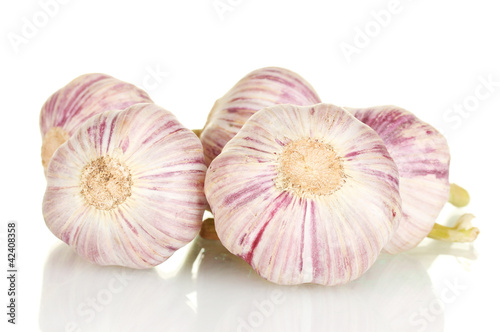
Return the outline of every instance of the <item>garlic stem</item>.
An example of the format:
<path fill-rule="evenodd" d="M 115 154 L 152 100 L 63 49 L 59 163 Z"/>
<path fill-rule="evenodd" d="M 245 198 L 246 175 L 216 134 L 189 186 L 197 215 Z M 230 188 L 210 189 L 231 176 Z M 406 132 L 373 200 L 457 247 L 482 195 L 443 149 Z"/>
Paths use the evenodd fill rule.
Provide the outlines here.
<path fill-rule="evenodd" d="M 458 207 L 462 207 L 466 206 L 469 202 L 470 201 L 470 197 L 467 191 L 463 188 L 453 183 L 451 185 L 450 183 L 449 203 L 453 204 L 453 205 Z"/>
<path fill-rule="evenodd" d="M 203 129 L 193 129 L 192 131 L 193 131 L 199 138 L 201 134 Z"/>
<path fill-rule="evenodd" d="M 431 231 L 428 235 L 428 237 L 438 240 L 450 242 L 471 242 L 475 240 L 480 232 L 478 228 L 472 226 L 471 220 L 475 217 L 471 214 L 463 214 L 458 220 L 456 224 L 453 228 L 441 225 L 436 223 Z"/>
<path fill-rule="evenodd" d="M 210 240 L 219 240 L 219 238 L 216 232 L 214 222 L 214 218 L 208 218 L 203 221 L 202 227 L 200 231 L 200 236 L 205 239 Z"/>

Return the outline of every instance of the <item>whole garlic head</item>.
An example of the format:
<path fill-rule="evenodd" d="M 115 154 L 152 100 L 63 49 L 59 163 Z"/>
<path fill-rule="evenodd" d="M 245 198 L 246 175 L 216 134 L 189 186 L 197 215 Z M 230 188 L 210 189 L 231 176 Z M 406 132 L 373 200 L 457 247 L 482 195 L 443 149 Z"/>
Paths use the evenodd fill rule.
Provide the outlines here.
<path fill-rule="evenodd" d="M 450 188 L 448 177 L 449 173 L 450 153 L 445 137 L 430 125 L 424 122 L 408 111 L 396 106 L 389 105 L 362 109 L 347 108 L 355 117 L 375 130 L 385 143 L 390 154 L 398 167 L 400 178 L 399 188 L 402 201 L 403 215 L 399 227 L 390 242 L 385 246 L 384 250 L 390 253 L 396 253 L 408 250 L 418 245 L 431 231 L 441 210 L 448 199 Z"/>
<path fill-rule="evenodd" d="M 45 103 L 42 107 L 40 115 L 40 127 L 43 141 L 42 146 L 42 161 L 45 171 L 52 156 L 58 147 L 63 143 L 86 121 L 93 116 L 108 110 L 122 110 L 134 104 L 141 103 L 153 103 L 146 92 L 129 83 L 124 82 L 108 75 L 97 73 L 81 75 L 54 93 Z"/>
<path fill-rule="evenodd" d="M 79 255 L 92 262 L 102 265 L 117 265 L 138 268 L 148 268 L 162 263 L 178 249 L 192 240 L 199 232 L 204 211 L 207 206 L 203 187 L 206 170 L 201 143 L 194 133 L 182 126 L 171 113 L 153 104 L 136 104 L 123 111 L 108 111 L 95 116 L 86 122 L 62 145 L 57 149 L 47 170 L 47 187 L 43 202 L 43 215 L 48 228 L 60 239 L 76 250 Z"/>
<path fill-rule="evenodd" d="M 239 130 L 250 116 L 261 109 L 278 104 L 310 105 L 319 103 L 320 99 L 310 84 L 297 74 L 286 69 L 275 67 L 269 67 L 256 70 L 250 73 L 243 78 L 221 98 L 216 101 L 208 117 L 207 122 L 201 133 L 200 139 L 203 145 L 207 166 L 221 151 L 224 146 Z"/>
<path fill-rule="evenodd" d="M 342 284 L 357 278 L 369 269 L 396 229 L 401 215 L 398 188 L 398 171 L 383 142 L 376 133 L 342 108 L 326 103 L 310 106 L 279 105 L 263 109 L 253 115 L 210 165 L 205 182 L 205 192 L 214 216 L 216 230 L 222 243 L 230 252 L 243 258 L 264 278 L 279 284 L 314 283 L 328 285 Z"/>

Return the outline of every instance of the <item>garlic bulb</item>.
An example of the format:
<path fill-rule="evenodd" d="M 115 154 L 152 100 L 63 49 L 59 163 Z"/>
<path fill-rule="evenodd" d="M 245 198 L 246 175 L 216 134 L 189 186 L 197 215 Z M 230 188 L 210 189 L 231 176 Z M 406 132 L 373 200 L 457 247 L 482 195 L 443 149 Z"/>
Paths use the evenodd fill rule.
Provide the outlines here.
<path fill-rule="evenodd" d="M 400 178 L 400 193 L 402 201 L 403 215 L 399 227 L 391 240 L 384 248 L 388 253 L 396 253 L 410 249 L 418 245 L 432 230 L 439 213 L 449 198 L 450 186 L 448 177 L 449 173 L 450 154 L 446 139 L 435 128 L 419 119 L 411 113 L 399 107 L 390 105 L 361 109 L 347 108 L 355 117 L 375 130 L 385 143 L 390 154 L 398 167 Z M 457 198 L 453 201 L 468 201 L 468 195 L 461 192 L 461 187 L 454 186 Z M 470 233 L 477 233 L 477 229 L 470 229 Z"/>
<path fill-rule="evenodd" d="M 75 249 L 80 256 L 101 265 L 118 265 L 136 268 L 147 268 L 162 263 L 178 249 L 192 240 L 199 233 L 203 212 L 207 206 L 203 190 L 203 186 L 206 170 L 200 141 L 193 132 L 183 127 L 171 113 L 153 104 L 136 104 L 123 111 L 108 111 L 95 116 L 86 122 L 62 145 L 57 149 L 47 170 L 47 187 L 43 202 L 43 214 L 48 228 L 59 238 Z"/>
<path fill-rule="evenodd" d="M 340 107 L 325 104 L 310 106 L 278 105 L 263 109 L 253 115 L 210 165 L 205 182 L 205 192 L 215 219 L 215 228 L 223 245 L 232 253 L 243 258 L 264 278 L 279 284 L 315 283 L 329 285 L 345 283 L 362 275 L 373 263 L 397 226 L 401 214 L 397 167 L 377 134 Z"/>
<path fill-rule="evenodd" d="M 310 84 L 297 74 L 286 69 L 274 67 L 269 67 L 256 70 L 248 74 L 242 79 L 221 98 L 216 101 L 208 117 L 207 122 L 200 135 L 204 150 L 207 166 L 219 154 L 224 146 L 239 130 L 248 118 L 260 109 L 278 104 L 310 105 L 319 103 L 320 99 Z"/>
<path fill-rule="evenodd" d="M 75 79 L 56 92 L 46 101 L 41 110 L 40 117 L 40 127 L 43 141 L 42 146 L 42 163 L 45 170 L 55 150 L 63 143 L 87 120 L 94 115 L 110 110 L 122 110 L 136 103 L 152 103 L 146 92 L 130 84 L 104 74 L 94 73 L 83 75 Z"/>

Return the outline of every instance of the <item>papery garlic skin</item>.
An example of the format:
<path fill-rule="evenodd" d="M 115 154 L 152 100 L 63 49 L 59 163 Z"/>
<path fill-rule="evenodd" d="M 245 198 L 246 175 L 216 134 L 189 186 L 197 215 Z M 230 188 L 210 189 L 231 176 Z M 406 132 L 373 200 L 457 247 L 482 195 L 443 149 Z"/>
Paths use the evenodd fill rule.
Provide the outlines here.
<path fill-rule="evenodd" d="M 320 103 L 320 98 L 310 84 L 297 74 L 286 69 L 275 67 L 268 67 L 256 70 L 248 74 L 242 79 L 221 98 L 216 101 L 208 117 L 207 122 L 200 136 L 203 145 L 207 166 L 219 154 L 224 146 L 238 131 L 251 115 L 263 108 L 279 104 L 310 105 Z"/>
<path fill-rule="evenodd" d="M 431 231 L 441 210 L 448 199 L 450 189 L 449 176 L 450 153 L 445 137 L 430 125 L 422 121 L 409 111 L 392 105 L 361 109 L 347 108 L 355 117 L 375 130 L 385 143 L 390 154 L 398 167 L 400 178 L 399 188 L 402 201 L 403 215 L 398 229 L 389 243 L 385 246 L 384 250 L 390 253 L 396 253 L 408 250 L 418 245 Z"/>
<path fill-rule="evenodd" d="M 205 183 L 205 192 L 214 216 L 216 231 L 222 243 L 230 252 L 243 258 L 265 279 L 280 284 L 316 283 L 326 285 L 342 284 L 357 278 L 368 270 L 391 237 L 401 215 L 397 168 L 379 136 L 372 130 L 340 107 L 327 104 L 319 104 L 312 106 L 279 105 L 263 109 L 252 116 L 209 166 Z"/>
<path fill-rule="evenodd" d="M 141 103 L 153 103 L 146 92 L 129 83 L 124 82 L 105 74 L 93 73 L 83 75 L 78 77 L 54 93 L 45 103 L 42 107 L 40 115 L 40 127 L 43 141 L 42 148 L 42 163 L 45 170 L 51 158 L 56 149 L 70 137 L 86 121 L 93 116 L 108 110 L 122 110 L 134 104 Z"/>
<path fill-rule="evenodd" d="M 43 202 L 43 213 L 47 226 L 56 236 L 76 250 L 79 255 L 92 262 L 102 265 L 117 265 L 135 268 L 147 268 L 160 264 L 197 235 L 201 227 L 202 217 L 207 205 L 203 187 L 206 170 L 201 143 L 194 133 L 180 124 L 173 114 L 154 104 L 136 104 L 123 111 L 108 111 L 92 117 L 79 128 L 70 139 L 58 148 L 49 165 L 47 173 L 47 187 Z"/>

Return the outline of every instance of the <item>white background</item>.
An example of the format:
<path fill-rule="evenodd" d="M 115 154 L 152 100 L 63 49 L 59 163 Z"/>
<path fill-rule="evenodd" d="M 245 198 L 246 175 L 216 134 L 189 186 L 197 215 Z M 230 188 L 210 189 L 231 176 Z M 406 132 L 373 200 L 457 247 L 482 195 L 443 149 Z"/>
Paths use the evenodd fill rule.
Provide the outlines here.
<path fill-rule="evenodd" d="M 498 189 L 500 78 L 500 59 L 498 7 L 490 0 L 460 1 L 402 0 L 394 7 L 389 0 L 363 1 L 307 1 L 221 0 L 227 10 L 221 14 L 214 7 L 215 0 L 171 1 L 121 1 L 71 0 L 43 10 L 45 1 L 3 1 L 0 7 L 1 36 L 0 89 L 2 125 L 0 132 L 0 167 L 1 275 L 6 274 L 6 222 L 18 221 L 18 324 L 14 327 L 6 323 L 7 282 L 4 276 L 0 284 L 1 330 L 24 331 L 251 331 L 445 331 L 498 330 L 498 261 L 499 247 Z M 40 209 L 45 186 L 40 157 L 39 110 L 47 97 L 81 73 L 102 72 L 144 87 L 158 104 L 171 111 L 189 128 L 201 128 L 213 103 L 249 71 L 266 66 L 281 66 L 299 73 L 313 85 L 324 102 L 356 107 L 390 104 L 402 106 L 446 133 L 452 156 L 450 180 L 467 187 L 473 199 L 468 207 L 458 210 L 447 206 L 438 221 L 451 224 L 459 213 L 472 212 L 481 233 L 474 245 L 448 245 L 427 241 L 410 252 L 395 256 L 383 256 L 363 278 L 342 287 L 303 286 L 282 288 L 263 281 L 243 262 L 229 255 L 220 245 L 199 239 L 175 254 L 170 260 L 149 271 L 97 267 L 79 259 L 46 228 Z M 376 14 L 389 8 L 394 12 L 377 24 Z M 341 49 L 349 43 L 357 52 L 347 57 Z M 360 36 L 367 29 L 369 37 Z"/>

